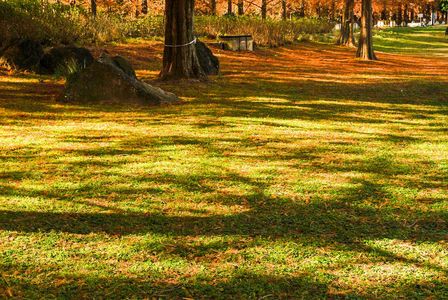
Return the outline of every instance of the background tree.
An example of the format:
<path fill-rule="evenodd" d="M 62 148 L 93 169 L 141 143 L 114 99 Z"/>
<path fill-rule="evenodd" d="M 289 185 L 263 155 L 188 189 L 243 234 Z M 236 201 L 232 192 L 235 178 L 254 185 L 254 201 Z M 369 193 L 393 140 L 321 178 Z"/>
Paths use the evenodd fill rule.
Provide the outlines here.
<path fill-rule="evenodd" d="M 217 10 L 217 5 L 216 0 L 210 0 L 210 14 L 214 16 L 215 14 L 216 16 Z"/>
<path fill-rule="evenodd" d="M 443 13 L 445 14 L 445 23 L 448 23 L 448 0 L 439 0 L 439 10 Z M 448 31 L 448 28 L 447 29 Z"/>
<path fill-rule="evenodd" d="M 266 19 L 267 15 L 267 0 L 261 0 L 261 16 L 263 20 Z"/>
<path fill-rule="evenodd" d="M 96 0 L 91 0 L 91 10 L 93 17 L 96 17 L 97 13 L 97 5 Z"/>
<path fill-rule="evenodd" d="M 142 0 L 141 5 L 141 11 L 143 15 L 146 15 L 148 12 L 148 0 Z"/>
<path fill-rule="evenodd" d="M 338 38 L 337 43 L 338 45 L 342 45 L 352 47 L 355 45 L 354 36 L 354 0 L 346 0 L 345 2 L 343 15 L 342 18 L 340 34 Z"/>
<path fill-rule="evenodd" d="M 363 59 L 370 60 L 375 60 L 377 59 L 374 52 L 373 47 L 372 29 L 373 25 L 372 10 L 372 0 L 362 0 L 361 25 L 361 29 L 358 47 L 356 57 Z"/>
<path fill-rule="evenodd" d="M 164 80 L 171 79 L 192 78 L 196 78 L 200 79 L 207 78 L 199 63 L 194 43 L 193 28 L 193 22 L 194 0 L 166 0 L 165 7 L 165 45 L 163 57 L 163 67 L 159 77 Z"/>
<path fill-rule="evenodd" d="M 237 3 L 238 9 L 238 15 L 240 15 L 240 16 L 244 14 L 244 0 L 238 0 L 238 5 Z"/>
<path fill-rule="evenodd" d="M 282 8 L 282 19 L 285 20 L 287 19 L 287 2 L 286 0 L 282 0 L 281 2 Z"/>

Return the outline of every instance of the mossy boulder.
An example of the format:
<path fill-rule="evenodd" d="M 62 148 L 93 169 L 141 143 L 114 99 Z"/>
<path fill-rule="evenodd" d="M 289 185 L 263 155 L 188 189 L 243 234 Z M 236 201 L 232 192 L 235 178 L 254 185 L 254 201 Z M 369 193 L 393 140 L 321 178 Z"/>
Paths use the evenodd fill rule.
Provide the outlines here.
<path fill-rule="evenodd" d="M 103 53 L 99 60 L 95 61 L 86 68 L 82 69 L 70 76 L 67 80 L 66 86 L 61 101 L 65 102 L 88 103 L 134 103 L 152 105 L 157 105 L 175 103 L 179 101 L 178 97 L 172 93 L 166 92 L 159 88 L 150 85 L 137 79 L 134 71 L 130 63 L 122 57 L 119 63 L 107 54 Z"/>

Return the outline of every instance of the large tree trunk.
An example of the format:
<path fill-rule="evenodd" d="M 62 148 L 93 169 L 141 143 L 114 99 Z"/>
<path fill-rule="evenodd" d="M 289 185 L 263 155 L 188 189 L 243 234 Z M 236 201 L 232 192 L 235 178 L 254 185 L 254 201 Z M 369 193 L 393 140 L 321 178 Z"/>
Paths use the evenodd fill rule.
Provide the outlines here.
<path fill-rule="evenodd" d="M 266 19 L 267 15 L 267 0 L 262 0 L 261 5 L 261 16 L 263 20 Z"/>
<path fill-rule="evenodd" d="M 361 26 L 361 30 L 357 52 L 356 57 L 363 59 L 370 60 L 375 60 L 377 59 L 374 53 L 373 47 L 372 28 L 372 0 L 362 0 L 362 7 Z"/>
<path fill-rule="evenodd" d="M 148 12 L 148 0 L 142 0 L 141 7 L 141 11 L 143 15 L 146 15 Z"/>
<path fill-rule="evenodd" d="M 338 45 L 342 45 L 352 47 L 355 45 L 354 34 L 354 0 L 346 0 L 345 3 L 344 12 L 342 17 L 341 28 L 340 34 L 338 39 L 337 42 Z"/>
<path fill-rule="evenodd" d="M 97 5 L 96 0 L 91 0 L 91 10 L 93 17 L 96 17 L 97 13 Z"/>
<path fill-rule="evenodd" d="M 244 0 L 238 0 L 238 15 L 244 15 Z"/>
<path fill-rule="evenodd" d="M 194 38 L 193 33 L 193 22 L 194 0 L 166 0 L 165 7 L 165 45 L 163 59 L 163 67 L 160 76 L 162 80 L 172 79 L 191 78 L 205 79 L 206 75 L 200 65 L 196 52 L 196 48 L 193 42 Z"/>

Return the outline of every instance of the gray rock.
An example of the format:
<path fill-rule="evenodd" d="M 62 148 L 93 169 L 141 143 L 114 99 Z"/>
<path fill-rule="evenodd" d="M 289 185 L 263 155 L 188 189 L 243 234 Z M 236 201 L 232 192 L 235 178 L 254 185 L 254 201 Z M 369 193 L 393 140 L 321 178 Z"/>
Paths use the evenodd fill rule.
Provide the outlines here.
<path fill-rule="evenodd" d="M 111 64 L 122 70 L 125 74 L 132 78 L 137 79 L 135 72 L 130 62 L 124 58 L 120 56 L 112 56 L 114 57 L 109 56 L 108 51 L 103 51 L 105 52 L 102 52 L 98 60 L 99 61 L 103 63 L 106 63 Z"/>
<path fill-rule="evenodd" d="M 119 63 L 108 55 L 103 53 L 98 61 L 94 61 L 91 65 L 86 68 L 79 71 L 68 78 L 63 96 L 61 101 L 65 102 L 88 103 L 134 103 L 154 105 L 167 104 L 179 102 L 179 98 L 175 95 L 141 81 L 137 79 L 130 63 L 122 57 Z"/>
<path fill-rule="evenodd" d="M 198 40 L 195 45 L 198 59 L 201 66 L 204 71 L 207 75 L 217 75 L 219 74 L 220 66 L 218 58 L 214 55 L 213 54 L 211 50 L 202 42 Z"/>

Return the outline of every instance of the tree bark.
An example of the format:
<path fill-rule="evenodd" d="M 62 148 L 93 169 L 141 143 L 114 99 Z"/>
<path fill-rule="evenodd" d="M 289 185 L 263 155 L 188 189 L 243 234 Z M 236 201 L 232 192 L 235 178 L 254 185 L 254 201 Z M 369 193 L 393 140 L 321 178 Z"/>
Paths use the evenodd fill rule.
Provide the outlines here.
<path fill-rule="evenodd" d="M 96 0 L 91 0 L 91 10 L 93 17 L 96 17 L 97 15 L 97 5 Z"/>
<path fill-rule="evenodd" d="M 238 0 L 238 15 L 244 15 L 244 0 Z"/>
<path fill-rule="evenodd" d="M 337 45 L 341 45 L 345 46 L 352 47 L 355 45 L 354 34 L 354 0 L 346 0 L 345 3 L 344 12 L 342 18 L 340 35 L 336 43 Z"/>
<path fill-rule="evenodd" d="M 375 60 L 377 59 L 374 53 L 373 47 L 372 28 L 372 0 L 362 0 L 362 5 L 361 26 L 361 30 L 358 47 L 356 57 L 367 60 Z"/>
<path fill-rule="evenodd" d="M 199 62 L 196 51 L 196 47 L 192 41 L 194 40 L 193 31 L 193 22 L 194 0 L 166 0 L 165 7 L 165 45 L 163 59 L 163 67 L 159 77 L 163 80 L 196 78 L 197 79 L 205 79 L 206 76 Z"/>
<path fill-rule="evenodd" d="M 143 15 L 146 15 L 148 12 L 148 0 L 142 0 L 141 7 L 141 11 Z"/>
<path fill-rule="evenodd" d="M 267 16 L 267 0 L 262 0 L 261 7 L 261 16 L 263 20 L 265 20 Z"/>

